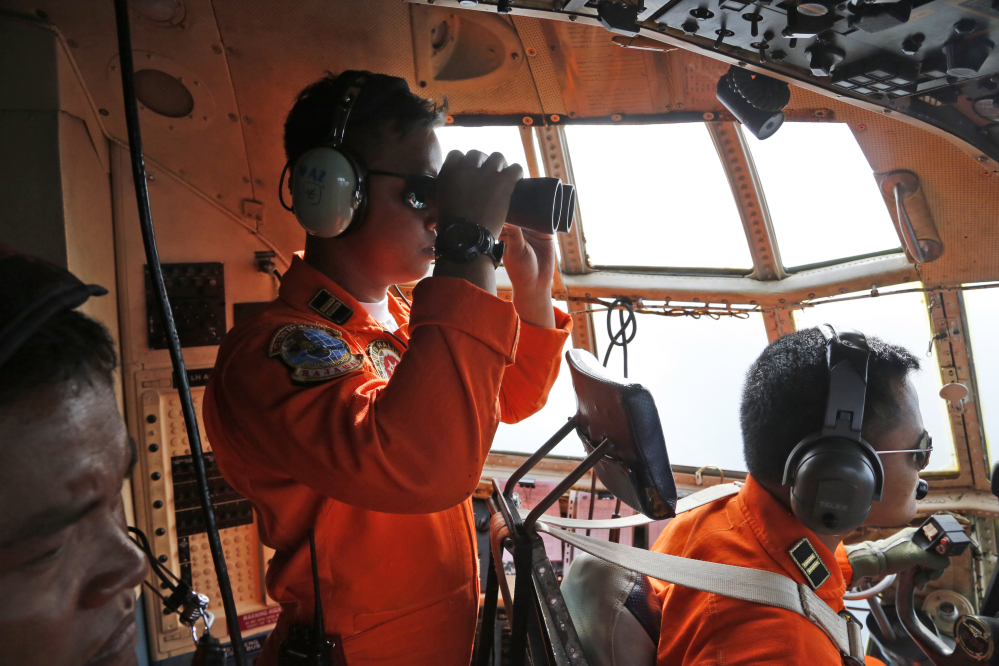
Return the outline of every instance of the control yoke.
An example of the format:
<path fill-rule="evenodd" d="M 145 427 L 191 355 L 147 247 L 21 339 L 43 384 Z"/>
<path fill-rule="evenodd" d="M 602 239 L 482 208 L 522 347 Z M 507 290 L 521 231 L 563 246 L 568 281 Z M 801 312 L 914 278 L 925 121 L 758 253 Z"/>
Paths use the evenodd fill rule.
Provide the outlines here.
<path fill-rule="evenodd" d="M 896 602 L 899 618 L 906 631 L 919 647 L 936 666 L 966 666 L 999 665 L 999 652 L 994 644 L 999 634 L 999 620 L 988 616 L 962 615 L 954 624 L 954 635 L 957 645 L 952 648 L 947 645 L 918 619 L 914 605 L 915 577 L 917 572 L 915 568 L 899 574 Z M 961 554 L 971 542 L 960 525 L 953 516 L 939 515 L 928 518 L 913 536 L 913 542 L 925 550 L 932 550 L 951 557 Z"/>

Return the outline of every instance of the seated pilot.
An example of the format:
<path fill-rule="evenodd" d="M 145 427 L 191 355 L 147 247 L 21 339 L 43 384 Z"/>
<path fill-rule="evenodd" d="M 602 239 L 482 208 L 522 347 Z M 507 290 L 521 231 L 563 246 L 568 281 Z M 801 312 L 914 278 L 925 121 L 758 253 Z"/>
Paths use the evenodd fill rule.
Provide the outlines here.
<path fill-rule="evenodd" d="M 843 548 L 842 539 L 849 533 L 819 534 L 805 526 L 792 510 L 790 487 L 782 485 L 786 464 L 793 449 L 807 436 L 822 430 L 830 386 L 826 339 L 818 328 L 785 335 L 769 345 L 749 369 L 743 391 L 740 418 L 749 477 L 738 494 L 700 507 L 673 519 L 651 550 L 668 554 L 774 572 L 806 584 L 836 612 L 844 611 L 843 592 L 863 578 L 896 573 L 918 565 L 940 574 L 950 561 L 944 556 L 924 552 L 911 543 L 912 527 L 886 540 Z M 795 612 L 651 580 L 663 607 L 657 663 L 661 666 L 762 664 L 837 665 L 844 663 L 838 651 L 819 627 Z M 918 359 L 904 349 L 871 337 L 861 436 L 873 447 L 883 464 L 884 480 L 882 500 L 872 502 L 864 525 L 888 527 L 905 525 L 915 517 L 918 474 L 929 463 L 929 437 L 923 428 L 916 393 L 909 374 L 919 369 Z M 868 664 L 881 663 L 868 657 Z"/>
<path fill-rule="evenodd" d="M 146 576 L 146 558 L 127 536 L 121 488 L 136 460 L 136 452 L 118 409 L 112 377 L 116 359 L 113 342 L 102 325 L 73 310 L 90 296 L 107 292 L 100 287 L 84 285 L 66 270 L 0 247 L 0 508 L 0 662 L 14 666 L 119 666 L 136 663 L 135 588 Z"/>
<path fill-rule="evenodd" d="M 443 114 L 409 91 L 405 80 L 366 72 L 348 72 L 316 81 L 302 92 L 285 122 L 285 145 L 294 190 L 308 177 L 315 185 L 295 193 L 294 208 L 307 230 L 304 257 L 296 257 L 283 278 L 278 299 L 231 330 L 223 342 L 204 399 L 205 426 L 221 472 L 259 510 L 261 541 L 277 550 L 267 572 L 267 591 L 284 609 L 258 664 L 273 666 L 293 624 L 312 624 L 314 603 L 309 534 L 314 529 L 319 561 L 318 575 L 327 633 L 340 636 L 348 664 L 467 666 L 471 656 L 479 596 L 475 528 L 470 497 L 476 487 L 499 421 L 516 422 L 541 409 L 558 372 L 560 351 L 570 329 L 569 316 L 551 307 L 551 290 L 555 261 L 554 237 L 504 226 L 512 190 L 523 171 L 497 154 L 451 152 L 443 163 L 434 130 Z M 304 219 L 305 211 L 337 196 L 335 178 L 352 179 L 349 173 L 330 174 L 325 167 L 302 168 L 313 148 L 335 142 L 331 130 L 342 126 L 342 148 L 367 175 L 367 192 L 344 230 L 321 228 Z M 514 289 L 512 304 L 497 297 L 494 274 L 498 252 L 442 240 L 449 230 L 507 243 L 503 260 Z M 437 255 L 433 274 L 414 289 L 412 305 L 389 291 L 393 285 L 423 279 Z"/>

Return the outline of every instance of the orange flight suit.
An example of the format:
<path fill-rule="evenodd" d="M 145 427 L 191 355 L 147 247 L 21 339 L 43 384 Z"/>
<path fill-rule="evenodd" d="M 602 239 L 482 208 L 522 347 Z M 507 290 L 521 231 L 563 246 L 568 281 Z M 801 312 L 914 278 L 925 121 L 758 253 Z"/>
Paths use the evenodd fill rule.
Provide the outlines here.
<path fill-rule="evenodd" d="M 277 551 L 266 573 L 267 591 L 284 608 L 258 666 L 275 666 L 278 646 L 292 623 L 312 622 L 314 603 L 308 531 L 315 528 L 326 631 L 343 637 L 348 664 L 468 666 L 477 618 L 479 583 L 475 528 L 471 500 L 499 421 L 516 422 L 540 410 L 558 374 L 561 350 L 571 325 L 569 316 L 555 309 L 557 329 L 540 328 L 520 321 L 513 306 L 464 280 L 432 276 L 415 287 L 412 312 L 392 296 L 389 308 L 401 328 L 390 336 L 355 299 L 297 256 L 282 280 L 278 299 L 235 327 L 225 336 L 204 398 L 204 423 L 221 472 L 234 488 L 250 499 L 257 510 L 262 541 Z M 347 312 L 341 305 L 353 310 L 341 326 L 332 323 Z"/>
<path fill-rule="evenodd" d="M 657 662 L 659 666 L 733 666 L 754 664 L 783 664 L 789 666 L 841 666 L 843 662 L 838 650 L 824 632 L 803 616 L 788 610 L 695 590 L 652 579 L 652 585 L 663 604 L 662 623 Z M 656 552 L 774 572 L 806 584 L 806 578 L 788 552 L 802 539 L 807 538 L 829 571 L 829 577 L 813 592 L 837 612 L 844 610 L 843 595 L 853 574 L 841 544 L 834 555 L 775 498 L 750 476 L 738 494 L 697 508 L 672 520 L 651 549 Z M 867 656 L 867 666 L 884 664 L 879 660 Z"/>

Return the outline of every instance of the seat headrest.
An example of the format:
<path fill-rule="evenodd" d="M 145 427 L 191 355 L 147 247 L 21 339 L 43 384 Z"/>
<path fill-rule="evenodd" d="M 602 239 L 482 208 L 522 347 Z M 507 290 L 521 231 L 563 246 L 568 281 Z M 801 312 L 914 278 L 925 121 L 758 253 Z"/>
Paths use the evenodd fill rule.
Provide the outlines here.
<path fill-rule="evenodd" d="M 652 396 L 646 388 L 638 384 L 628 384 L 613 378 L 591 353 L 573 348 L 566 355 L 577 400 L 576 430 L 589 454 L 605 437 L 613 443 L 613 449 L 593 468 L 598 478 L 621 501 L 647 516 L 657 520 L 674 517 L 677 494 L 659 416 Z"/>

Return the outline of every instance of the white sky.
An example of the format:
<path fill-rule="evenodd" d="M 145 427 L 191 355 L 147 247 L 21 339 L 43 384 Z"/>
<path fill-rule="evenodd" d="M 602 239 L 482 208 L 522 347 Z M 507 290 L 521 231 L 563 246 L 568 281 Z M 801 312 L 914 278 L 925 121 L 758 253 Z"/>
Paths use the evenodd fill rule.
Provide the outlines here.
<path fill-rule="evenodd" d="M 728 183 L 703 123 L 633 126 L 569 126 L 565 127 L 590 262 L 595 265 L 725 268 L 753 268 L 750 255 Z M 747 135 L 772 217 L 784 266 L 797 266 L 896 248 L 900 244 L 869 166 L 848 126 L 838 123 L 787 123 L 766 142 Z M 745 372 L 768 342 L 761 318 L 712 320 L 638 315 L 638 334 L 629 348 L 629 380 L 648 386 L 660 411 L 671 463 L 745 470 L 738 420 L 739 397 Z M 945 402 L 937 396 L 941 383 L 936 357 L 924 357 L 931 333 L 922 294 L 907 294 L 818 306 L 794 314 L 800 328 L 831 322 L 858 329 L 909 349 L 926 367 L 915 379 L 924 423 L 935 439 L 930 471 L 956 467 Z M 500 425 L 492 449 L 532 453 L 577 411 L 564 357 L 560 374 L 544 410 L 517 425 Z M 445 154 L 451 149 L 504 153 L 509 163 L 527 164 L 518 127 L 451 128 L 436 130 Z M 980 291 L 967 298 L 980 329 L 994 330 L 999 323 L 999 291 Z M 978 372 L 982 399 L 999 403 L 999 379 L 991 383 Z M 600 361 L 607 345 L 605 313 L 594 315 Z M 583 455 L 583 447 L 572 434 L 552 452 L 561 455 Z M 999 352 L 975 348 L 977 368 L 999 365 Z M 608 365 L 611 372 L 622 372 L 621 349 L 615 347 Z"/>
<path fill-rule="evenodd" d="M 995 343 L 995 333 L 999 328 L 999 289 L 985 289 L 963 292 L 967 316 L 973 363 L 976 370 L 976 381 L 979 393 L 979 404 L 983 413 L 984 427 L 990 460 L 994 463 L 999 455 L 999 440 L 999 426 L 999 372 L 999 347 Z M 971 401 L 975 396 L 968 396 Z"/>
<path fill-rule="evenodd" d="M 926 354 L 932 336 L 925 298 L 922 293 L 909 293 L 822 305 L 793 313 L 798 329 L 829 323 L 857 329 L 870 336 L 876 336 L 887 342 L 906 347 L 920 362 L 924 369 L 912 376 L 917 391 L 924 427 L 933 437 L 934 450 L 927 471 L 957 470 L 957 465 L 954 450 L 953 436 L 949 421 L 946 402 L 938 396 L 942 382 L 935 346 L 928 358 Z M 910 283 L 883 290 L 886 291 L 922 287 L 921 283 Z"/>

